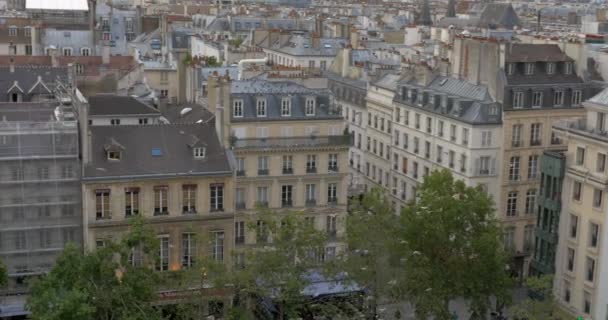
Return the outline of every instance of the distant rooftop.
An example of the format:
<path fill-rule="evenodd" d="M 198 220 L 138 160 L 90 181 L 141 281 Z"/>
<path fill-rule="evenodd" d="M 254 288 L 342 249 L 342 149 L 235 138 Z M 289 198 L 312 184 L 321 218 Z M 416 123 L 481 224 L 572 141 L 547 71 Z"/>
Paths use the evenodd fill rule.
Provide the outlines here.
<path fill-rule="evenodd" d="M 87 0 L 26 0 L 26 9 L 30 10 L 59 10 L 82 11 L 89 11 Z"/>

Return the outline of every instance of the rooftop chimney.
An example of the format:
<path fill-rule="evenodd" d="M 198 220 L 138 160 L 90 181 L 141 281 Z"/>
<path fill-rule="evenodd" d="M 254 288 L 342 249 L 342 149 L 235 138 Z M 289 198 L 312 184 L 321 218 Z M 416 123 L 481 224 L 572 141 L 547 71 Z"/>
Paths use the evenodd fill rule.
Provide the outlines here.
<path fill-rule="evenodd" d="M 10 59 L 10 64 L 9 69 L 10 67 L 10 73 L 14 73 L 15 71 L 14 59 L 12 56 Z"/>

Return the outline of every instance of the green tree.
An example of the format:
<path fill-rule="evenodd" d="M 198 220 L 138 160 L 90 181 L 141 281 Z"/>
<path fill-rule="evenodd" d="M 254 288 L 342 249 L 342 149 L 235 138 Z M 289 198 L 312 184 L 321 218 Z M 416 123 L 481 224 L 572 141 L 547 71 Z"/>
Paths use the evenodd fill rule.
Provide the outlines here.
<path fill-rule="evenodd" d="M 161 319 L 160 311 L 153 307 L 151 302 L 157 298 L 156 285 L 159 281 L 159 274 L 150 270 L 155 261 L 158 250 L 158 242 L 152 230 L 145 226 L 141 218 L 134 218 L 129 231 L 120 241 L 107 243 L 105 247 L 91 252 L 83 253 L 81 248 L 71 244 L 67 246 L 50 273 L 33 283 L 27 305 L 32 313 L 32 319 L 46 320 L 95 319 L 127 319 L 131 320 L 144 319 Z M 143 258 L 141 264 L 132 262 L 140 260 L 130 254 L 135 251 L 140 252 Z"/>
<path fill-rule="evenodd" d="M 281 319 L 296 318 L 309 301 L 302 292 L 311 284 L 310 272 L 321 267 L 319 257 L 323 252 L 327 237 L 325 233 L 314 228 L 311 220 L 307 220 L 303 213 L 294 212 L 278 214 L 269 210 L 260 210 L 256 221 L 250 221 L 248 228 L 256 233 L 256 245 L 245 249 L 245 266 L 235 270 L 233 280 L 239 292 L 235 292 L 241 297 L 268 297 L 273 299 L 277 306 L 277 313 Z M 252 310 L 253 305 L 249 304 L 243 309 Z"/>
<path fill-rule="evenodd" d="M 395 240 L 398 236 L 399 230 L 399 219 L 391 205 L 387 200 L 382 189 L 374 188 L 361 199 L 353 202 L 350 206 L 350 212 L 346 219 L 347 243 L 349 250 L 344 253 L 337 262 L 337 270 L 345 271 L 356 284 L 365 287 L 371 295 L 370 307 L 371 313 L 376 314 L 377 306 L 381 299 L 390 297 L 395 293 L 397 274 L 403 272 L 395 262 L 398 258 Z"/>
<path fill-rule="evenodd" d="M 509 314 L 515 319 L 541 320 L 552 319 L 557 319 L 555 313 L 556 307 L 557 307 L 555 298 L 552 292 L 553 276 L 551 275 L 544 275 L 537 277 L 528 277 L 526 280 L 526 286 L 529 291 L 529 298 L 528 298 L 521 302 L 512 306 L 509 310 Z"/>
<path fill-rule="evenodd" d="M 405 294 L 415 306 L 417 318 L 422 319 L 432 316 L 439 320 L 451 318 L 448 306 L 450 300 L 461 296 L 468 301 L 470 310 L 473 315 L 472 319 L 483 318 L 490 308 L 490 297 L 494 296 L 501 301 L 508 301 L 511 282 L 506 272 L 507 256 L 501 241 L 501 230 L 494 216 L 493 202 L 489 196 L 479 188 L 468 187 L 461 181 L 455 180 L 448 170 L 434 172 L 425 178 L 424 182 L 418 189 L 416 202 L 411 203 L 402 211 L 402 231 L 400 245 L 404 254 L 402 261 L 404 270 L 403 275 L 400 279 L 400 286 Z"/>
<path fill-rule="evenodd" d="M 4 287 L 8 285 L 8 271 L 6 267 L 0 259 L 0 288 Z"/>

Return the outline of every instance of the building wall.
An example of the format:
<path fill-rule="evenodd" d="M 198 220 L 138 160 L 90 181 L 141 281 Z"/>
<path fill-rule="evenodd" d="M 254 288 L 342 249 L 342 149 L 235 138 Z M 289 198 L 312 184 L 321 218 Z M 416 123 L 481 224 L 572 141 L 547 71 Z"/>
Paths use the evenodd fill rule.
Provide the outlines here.
<path fill-rule="evenodd" d="M 146 77 L 147 83 L 152 89 L 158 90 L 160 95 L 162 90 L 167 90 L 168 94 L 166 97 L 169 101 L 177 101 L 179 88 L 178 77 L 177 70 L 165 69 L 144 69 L 144 76 Z M 163 78 L 162 73 L 166 73 L 166 78 Z"/>
<path fill-rule="evenodd" d="M 106 117 L 94 116 L 89 116 L 90 125 L 95 126 L 108 126 L 113 125 L 111 121 L 116 119 L 120 121 L 120 125 L 137 125 L 141 124 L 140 120 L 146 119 L 148 124 L 159 124 L 159 116 L 142 116 L 140 117 L 136 116 L 132 117 L 118 116 L 113 117 L 111 116 Z"/>
<path fill-rule="evenodd" d="M 331 56 L 296 56 L 268 49 L 264 49 L 265 54 L 269 61 L 275 64 L 293 67 L 298 67 L 307 68 L 313 64 L 315 68 L 320 68 L 324 70 L 329 68 L 333 61 L 335 57 Z M 326 66 L 323 69 L 322 63 Z"/>
<path fill-rule="evenodd" d="M 144 217 L 146 222 L 159 234 L 170 234 L 170 270 L 177 270 L 181 268 L 181 234 L 187 232 L 193 232 L 200 236 L 206 236 L 209 231 L 223 231 L 225 236 L 224 241 L 224 260 L 230 263 L 230 255 L 234 242 L 234 181 L 229 177 L 217 177 L 193 177 L 178 179 L 146 180 L 133 180 L 98 182 L 85 181 L 82 186 L 84 217 L 84 240 L 86 248 L 93 249 L 100 240 L 116 239 L 126 232 L 129 224 L 129 218 L 125 216 L 125 188 L 139 188 L 139 214 Z M 196 201 L 197 212 L 193 214 L 182 214 L 182 187 L 186 184 L 197 184 Z M 111 218 L 99 220 L 96 217 L 96 201 L 95 190 L 110 189 L 110 209 Z M 154 216 L 154 186 L 168 186 L 168 215 L 160 216 Z M 210 184 L 224 184 L 223 205 L 223 211 L 210 211 Z M 200 254 L 205 254 L 206 245 L 197 246 Z"/>
<path fill-rule="evenodd" d="M 524 258 L 522 267 L 519 271 L 527 274 L 529 258 L 532 248 L 532 242 L 524 243 L 526 227 L 533 230 L 536 221 L 535 210 L 525 213 L 527 192 L 537 193 L 540 188 L 540 174 L 537 170 L 540 166 L 540 159 L 544 150 L 556 150 L 565 149 L 562 141 L 552 141 L 552 125 L 556 120 L 581 117 L 584 113 L 583 108 L 567 108 L 559 109 L 555 108 L 549 112 L 538 109 L 528 109 L 524 111 L 505 111 L 503 118 L 502 147 L 502 165 L 500 169 L 500 197 L 497 208 L 497 216 L 501 221 L 507 233 L 512 232 L 513 236 L 513 252 Z M 510 161 L 512 157 L 519 157 L 519 179 L 514 181 L 509 179 Z M 541 124 L 541 143 L 535 146 L 531 145 L 531 125 L 535 123 Z M 508 196 L 509 192 L 517 192 L 516 201 L 516 212 L 514 216 L 507 216 L 507 208 Z M 538 156 L 536 178 L 529 178 L 529 162 L 530 156 Z M 513 140 L 513 125 L 522 125 L 521 144 L 516 147 Z M 531 207 L 536 208 L 536 204 Z"/>

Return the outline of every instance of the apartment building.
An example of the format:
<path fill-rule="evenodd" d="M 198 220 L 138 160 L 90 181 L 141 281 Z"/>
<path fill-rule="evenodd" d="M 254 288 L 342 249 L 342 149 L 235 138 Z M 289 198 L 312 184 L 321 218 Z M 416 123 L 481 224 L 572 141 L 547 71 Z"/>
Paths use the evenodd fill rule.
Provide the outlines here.
<path fill-rule="evenodd" d="M 205 255 L 215 260 L 231 263 L 231 254 L 234 242 L 234 185 L 232 169 L 226 153 L 218 141 L 213 125 L 195 124 L 162 124 L 141 126 L 89 126 L 89 154 L 84 158 L 82 183 L 84 238 L 85 247 L 91 249 L 104 245 L 106 241 L 120 237 L 127 229 L 131 216 L 142 216 L 158 235 L 160 241 L 158 271 L 166 271 L 192 267 L 201 256 Z M 141 256 L 134 252 L 134 257 Z"/>
<path fill-rule="evenodd" d="M 574 62 L 557 45 L 513 44 L 502 44 L 500 60 L 502 64 L 498 70 L 498 76 L 502 83 L 496 92 L 503 104 L 502 156 L 503 164 L 500 168 L 500 195 L 497 208 L 497 214 L 505 229 L 504 242 L 513 252 L 513 266 L 522 277 L 527 273 L 531 253 L 533 248 L 537 203 L 537 196 L 540 185 L 539 164 L 543 151 L 564 149 L 563 141 L 552 132 L 551 126 L 556 120 L 580 117 L 585 113 L 580 104 L 591 95 L 593 90 L 583 79 L 574 72 Z"/>
<path fill-rule="evenodd" d="M 450 170 L 456 179 L 462 180 L 468 186 L 482 186 L 495 200 L 500 190 L 496 184 L 500 163 L 500 139 L 502 111 L 500 105 L 492 100 L 487 87 L 473 84 L 463 80 L 434 73 L 425 65 L 420 65 L 415 68 L 413 75 L 399 82 L 391 117 L 393 124 L 391 136 L 392 153 L 390 159 L 392 173 L 391 192 L 396 201 L 401 202 L 413 198 L 417 186 L 430 171 L 446 169 Z"/>
<path fill-rule="evenodd" d="M 346 212 L 348 179 L 348 150 L 350 146 L 350 135 L 344 133 L 343 117 L 331 99 L 331 93 L 326 89 L 310 89 L 291 82 L 254 80 L 234 81 L 216 74 L 208 79 L 208 103 L 216 115 L 216 127 L 220 127 L 218 136 L 233 148 L 236 166 L 236 223 L 243 225 L 256 211 L 256 206 L 263 206 L 278 212 L 289 210 L 303 212 L 316 227 L 328 231 L 329 239 L 324 252 L 319 254 L 318 259 L 332 258 L 341 248 L 340 238 L 344 231 L 343 223 Z M 265 239 L 244 232 L 239 234 L 237 229 L 237 237 L 241 237 L 240 244 L 256 243 Z"/>
<path fill-rule="evenodd" d="M 586 118 L 580 120 L 564 121 L 553 126 L 556 133 L 569 144 L 565 162 L 565 175 L 561 200 L 563 208 L 559 222 L 559 233 L 555 267 L 554 292 L 561 306 L 573 315 L 593 319 L 605 319 L 607 315 L 608 293 L 608 282 L 605 278 L 608 274 L 608 246 L 606 232 L 606 192 L 608 185 L 608 177 L 606 173 L 606 155 L 608 148 L 608 138 L 606 134 L 608 107 L 608 90 L 605 90 L 583 103 L 586 114 Z"/>
<path fill-rule="evenodd" d="M 348 184 L 350 195 L 362 194 L 364 191 L 363 187 L 365 184 L 363 179 L 365 178 L 362 174 L 365 167 L 365 142 L 367 138 L 366 127 L 367 129 L 367 106 L 366 102 L 367 88 L 367 82 L 363 80 L 344 77 L 338 74 L 332 73 L 326 73 L 328 80 L 328 87 L 333 94 L 334 100 L 340 110 L 341 110 L 348 129 L 353 140 L 353 144 L 350 150 L 349 159 L 349 163 L 351 167 L 351 172 Z"/>

